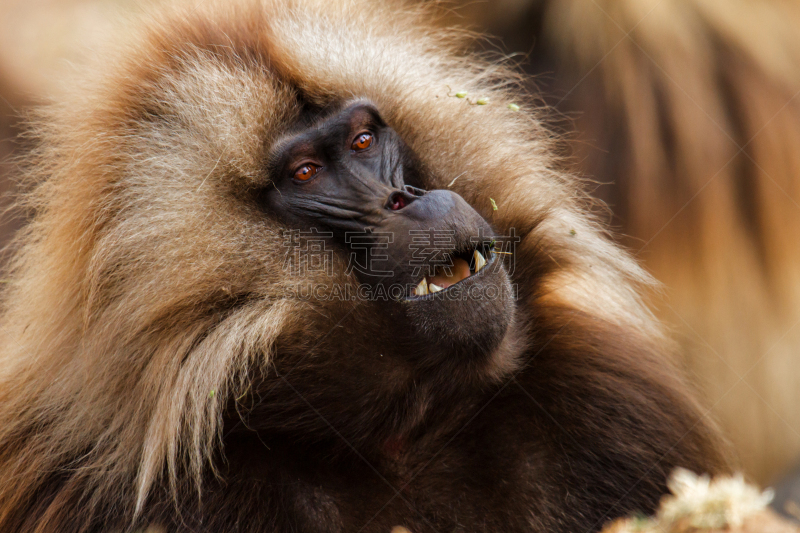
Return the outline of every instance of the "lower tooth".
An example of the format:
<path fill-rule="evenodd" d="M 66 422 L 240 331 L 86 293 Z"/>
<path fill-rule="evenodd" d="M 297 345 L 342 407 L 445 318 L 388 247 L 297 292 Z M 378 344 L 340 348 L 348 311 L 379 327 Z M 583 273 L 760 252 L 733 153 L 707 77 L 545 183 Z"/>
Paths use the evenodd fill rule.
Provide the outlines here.
<path fill-rule="evenodd" d="M 431 283 L 430 285 L 429 283 L 429 289 L 431 293 L 435 293 L 440 291 L 444 289 L 443 288 L 435 284 Z"/>

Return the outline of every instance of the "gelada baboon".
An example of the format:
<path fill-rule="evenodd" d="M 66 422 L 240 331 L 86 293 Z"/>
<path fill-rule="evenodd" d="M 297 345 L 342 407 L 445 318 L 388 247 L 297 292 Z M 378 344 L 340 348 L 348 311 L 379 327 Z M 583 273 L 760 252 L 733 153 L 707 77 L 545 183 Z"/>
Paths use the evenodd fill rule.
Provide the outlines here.
<path fill-rule="evenodd" d="M 138 531 L 153 526 L 165 531 L 388 531 L 399 524 L 413 531 L 591 531 L 623 513 L 652 511 L 674 466 L 711 473 L 726 469 L 712 428 L 669 362 L 669 342 L 641 299 L 651 281 L 625 253 L 606 238 L 577 179 L 558 171 L 547 133 L 514 87 L 515 73 L 466 54 L 466 38 L 432 28 L 427 13 L 364 2 L 266 2 L 209 5 L 157 16 L 31 125 L 40 147 L 25 161 L 32 190 L 23 200 L 33 219 L 20 236 L 5 286 L 0 373 L 0 531 Z"/>

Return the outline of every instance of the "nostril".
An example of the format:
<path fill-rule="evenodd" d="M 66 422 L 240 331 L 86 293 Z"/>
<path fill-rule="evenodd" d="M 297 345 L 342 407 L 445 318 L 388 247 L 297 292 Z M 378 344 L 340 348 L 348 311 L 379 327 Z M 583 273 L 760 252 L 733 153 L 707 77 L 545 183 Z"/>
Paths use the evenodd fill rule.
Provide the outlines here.
<path fill-rule="evenodd" d="M 390 195 L 388 203 L 390 210 L 400 210 L 408 205 L 408 201 L 402 192 L 395 192 Z"/>
<path fill-rule="evenodd" d="M 389 195 L 386 207 L 394 211 L 402 209 L 410 204 L 424 195 L 427 191 L 408 185 L 404 185 L 402 189 L 393 192 Z"/>

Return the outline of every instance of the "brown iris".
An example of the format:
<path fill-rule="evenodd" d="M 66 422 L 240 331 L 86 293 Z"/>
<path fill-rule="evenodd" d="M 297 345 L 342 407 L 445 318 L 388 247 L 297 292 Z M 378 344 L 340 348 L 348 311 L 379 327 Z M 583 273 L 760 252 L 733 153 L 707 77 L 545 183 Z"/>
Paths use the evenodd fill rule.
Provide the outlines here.
<path fill-rule="evenodd" d="M 358 135 L 352 143 L 351 145 L 351 149 L 357 151 L 362 151 L 370 147 L 373 141 L 373 135 L 369 133 L 365 132 Z"/>
<path fill-rule="evenodd" d="M 295 179 L 301 181 L 307 181 L 315 175 L 321 170 L 321 167 L 308 163 L 310 164 L 305 164 L 300 167 L 295 171 L 294 176 Z"/>

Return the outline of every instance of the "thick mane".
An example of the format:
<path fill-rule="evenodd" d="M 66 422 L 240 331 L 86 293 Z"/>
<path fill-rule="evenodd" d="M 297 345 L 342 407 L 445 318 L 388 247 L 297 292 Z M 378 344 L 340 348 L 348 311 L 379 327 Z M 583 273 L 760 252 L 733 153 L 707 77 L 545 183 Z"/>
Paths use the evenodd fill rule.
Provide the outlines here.
<path fill-rule="evenodd" d="M 520 288 L 520 304 L 532 309 L 552 306 L 602 318 L 616 326 L 660 341 L 661 329 L 638 296 L 652 281 L 630 258 L 609 242 L 589 212 L 589 202 L 578 180 L 561 172 L 550 154 L 551 137 L 514 87 L 515 73 L 465 53 L 466 38 L 430 27 L 422 13 L 353 0 L 332 11 L 321 2 L 290 3 L 277 1 L 168 12 L 147 21 L 130 44 L 98 65 L 88 82 L 72 88 L 59 105 L 50 106 L 31 127 L 40 147 L 26 160 L 32 191 L 23 201 L 33 212 L 32 222 L 20 233 L 4 289 L 0 341 L 0 530 L 54 531 L 80 505 L 85 529 L 112 513 L 131 518 L 146 506 L 154 490 L 164 488 L 176 497 L 200 490 L 206 472 L 215 470 L 224 456 L 222 422 L 226 409 L 252 387 L 255 374 L 269 372 L 271 358 L 287 338 L 320 339 L 342 310 L 329 303 L 303 301 L 285 296 L 296 281 L 282 274 L 282 228 L 257 222 L 259 212 L 234 201 L 244 191 L 270 184 L 263 165 L 268 147 L 301 105 L 328 107 L 344 95 L 372 100 L 423 161 L 428 189 L 451 187 L 501 232 L 514 228 L 521 237 L 511 278 Z M 480 106 L 450 95 L 455 88 L 490 101 Z M 326 317 L 315 326 L 298 318 L 308 315 Z M 507 108 L 509 102 L 523 105 L 521 112 Z"/>

